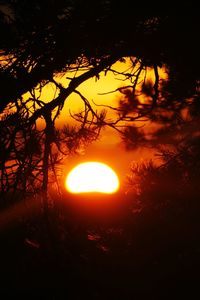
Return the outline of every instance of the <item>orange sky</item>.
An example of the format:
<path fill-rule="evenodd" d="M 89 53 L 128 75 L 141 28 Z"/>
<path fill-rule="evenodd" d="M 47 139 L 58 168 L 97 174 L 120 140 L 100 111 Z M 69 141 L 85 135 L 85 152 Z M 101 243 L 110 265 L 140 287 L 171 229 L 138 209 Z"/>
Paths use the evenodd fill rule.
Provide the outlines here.
<path fill-rule="evenodd" d="M 126 180 L 126 175 L 130 169 L 130 165 L 133 160 L 137 160 L 144 159 L 153 155 L 153 152 L 148 150 L 142 149 L 135 151 L 127 151 L 122 143 L 120 138 L 116 131 L 110 128 L 102 130 L 101 139 L 95 142 L 78 155 L 68 157 L 65 162 L 66 166 L 64 170 L 66 174 L 78 163 L 89 160 L 101 161 L 111 166 L 118 174 L 122 183 Z M 99 81 L 95 78 L 90 79 L 80 85 L 78 89 L 91 103 L 93 101 L 98 104 L 104 104 L 117 107 L 119 98 L 121 96 L 120 92 L 117 92 L 105 95 L 99 95 L 102 93 L 113 91 L 122 86 L 131 84 L 130 80 L 123 81 L 119 79 L 125 79 L 120 75 L 114 75 L 111 71 L 106 74 L 102 71 Z M 82 101 L 77 94 L 73 93 L 66 101 L 62 112 L 56 123 L 57 126 L 61 126 L 64 124 L 68 124 L 73 122 L 69 114 L 69 110 L 73 113 L 77 112 L 83 108 L 83 104 Z M 40 98 L 46 102 L 51 101 L 55 93 L 55 88 L 53 84 L 49 84 L 44 87 Z M 123 71 L 130 72 L 129 68 L 131 67 L 131 61 L 127 57 L 126 62 L 118 62 L 111 68 L 119 71 Z M 57 81 L 61 82 L 63 86 L 67 87 L 69 82 L 66 78 L 66 74 L 61 77 L 59 76 L 55 78 Z M 108 118 L 114 118 L 113 112 L 108 112 Z M 153 71 L 149 70 L 148 74 L 149 78 L 153 76 Z M 166 74 L 160 70 L 161 77 L 166 77 Z M 101 110 L 101 107 L 93 106 L 94 109 Z M 77 76 L 81 74 L 80 73 L 75 75 Z"/>

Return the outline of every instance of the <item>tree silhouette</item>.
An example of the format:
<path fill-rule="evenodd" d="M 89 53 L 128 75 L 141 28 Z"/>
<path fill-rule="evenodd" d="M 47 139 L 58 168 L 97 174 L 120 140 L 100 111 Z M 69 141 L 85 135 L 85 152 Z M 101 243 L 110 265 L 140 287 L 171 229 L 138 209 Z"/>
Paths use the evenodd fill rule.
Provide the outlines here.
<path fill-rule="evenodd" d="M 121 6 L 112 1 L 101 0 L 96 2 L 76 0 L 66 1 L 30 1 L 1 1 L 1 11 L 0 18 L 2 42 L 1 47 L 0 88 L 0 110 L 2 114 L 1 125 L 2 157 L 1 166 L 1 191 L 7 191 L 10 187 L 14 189 L 20 188 L 26 190 L 33 185 L 46 191 L 48 183 L 49 167 L 55 172 L 54 166 L 59 160 L 61 155 L 65 154 L 80 141 L 92 140 L 97 137 L 101 128 L 107 125 L 120 130 L 117 126 L 121 122 L 128 121 L 132 122 L 145 119 L 164 124 L 179 120 L 181 108 L 187 107 L 194 113 L 199 104 L 198 93 L 199 67 L 197 33 L 199 22 L 195 15 L 195 10 L 188 4 L 183 4 L 183 8 L 187 10 L 187 23 L 183 11 L 178 15 L 154 13 L 153 7 L 147 13 L 141 6 L 134 11 L 130 10 L 128 1 L 123 3 L 123 7 L 127 7 L 125 14 L 121 14 Z M 79 85 L 93 77 L 99 78 L 101 71 L 112 72 L 129 81 L 129 84 L 116 90 L 122 95 L 116 120 L 107 121 L 105 111 L 99 113 L 93 109 L 89 101 L 78 89 Z M 74 92 L 84 103 L 86 109 L 73 117 L 80 122 L 80 128 L 73 129 L 66 128 L 60 131 L 55 127 L 55 121 L 60 114 L 67 99 Z M 134 141 L 138 146 L 146 142 L 143 134 L 135 127 L 129 127 L 125 132 L 125 142 Z M 55 95 L 47 104 L 42 100 L 40 92 L 50 82 L 56 91 Z M 131 67 L 128 71 L 122 72 L 113 69 L 113 64 L 119 60 L 123 61 L 125 57 L 130 57 Z M 60 74 L 72 74 L 68 86 L 63 86 L 56 76 Z M 162 66 L 167 72 L 168 80 L 162 80 L 159 71 Z M 153 73 L 153 78 L 151 82 L 147 80 L 146 74 L 150 69 Z M 43 129 L 39 130 L 37 123 L 40 118 L 45 124 Z M 33 141 L 34 139 L 34 150 L 27 150 Z M 23 96 L 27 91 L 30 95 L 27 100 Z M 141 101 L 142 97 L 148 101 Z M 169 117 L 168 112 L 174 115 Z M 65 151 L 61 148 L 66 146 Z"/>
<path fill-rule="evenodd" d="M 169 13 L 166 3 L 150 4 L 126 1 L 120 2 L 112 0 L 29 0 L 0 0 L 0 200 L 1 216 L 9 217 L 5 206 L 31 195 L 31 203 L 35 205 L 43 199 L 43 211 L 35 216 L 32 208 L 22 219 L 12 205 L 11 210 L 20 220 L 14 228 L 1 229 L 1 285 L 11 287 L 47 287 L 56 299 L 62 287 L 67 288 L 74 298 L 88 294 L 92 299 L 117 296 L 123 298 L 144 294 L 146 298 L 155 298 L 153 293 L 173 293 L 167 298 L 173 298 L 174 289 L 185 295 L 190 280 L 199 287 L 198 273 L 199 263 L 199 179 L 200 175 L 199 122 L 200 113 L 199 98 L 199 19 L 197 6 L 192 3 L 183 3 Z M 71 153 L 75 153 L 98 138 L 101 130 L 108 125 L 120 134 L 128 150 L 144 147 L 156 148 L 160 166 L 153 161 L 133 164 L 129 180 L 129 192 L 115 203 L 117 217 L 99 221 L 94 218 L 81 218 L 77 208 L 76 213 L 66 201 L 57 201 L 59 189 L 59 163 Z M 105 90 L 102 97 L 115 93 L 118 98 L 118 108 L 107 105 L 95 105 L 80 90 L 81 84 L 92 78 L 99 80 L 104 72 L 105 77 L 112 72 L 119 81 L 119 87 L 115 90 Z M 70 113 L 76 125 L 71 125 L 67 118 L 63 127 L 57 125 L 64 106 L 72 94 L 82 101 L 83 109 L 75 114 Z M 56 186 L 54 198 L 56 205 L 51 211 L 48 190 L 52 182 Z M 46 101 L 43 90 L 50 86 L 54 92 L 52 98 Z M 115 68 L 115 62 L 124 63 L 125 72 Z M 108 109 L 112 111 L 112 119 L 105 114 Z M 54 287 L 59 290 L 52 291 L 49 287 Z M 105 207 L 113 206 L 108 201 Z"/>
<path fill-rule="evenodd" d="M 198 183 L 200 175 L 199 172 L 199 137 L 191 137 L 185 140 L 177 146 L 170 149 L 166 148 L 162 148 L 158 154 L 157 154 L 162 161 L 157 167 L 153 161 L 148 161 L 141 163 L 133 163 L 131 170 L 131 174 L 128 179 L 129 183 L 132 188 L 132 193 L 138 198 L 142 209 L 152 210 L 161 208 L 162 210 L 169 205 L 176 206 L 180 209 L 184 207 L 185 201 L 190 202 L 191 206 L 199 197 L 199 190 Z"/>

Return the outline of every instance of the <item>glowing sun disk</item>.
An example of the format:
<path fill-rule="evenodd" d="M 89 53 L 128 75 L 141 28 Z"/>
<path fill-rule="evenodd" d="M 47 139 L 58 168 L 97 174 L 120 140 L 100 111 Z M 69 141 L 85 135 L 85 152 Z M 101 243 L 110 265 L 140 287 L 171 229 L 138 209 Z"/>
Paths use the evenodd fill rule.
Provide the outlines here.
<path fill-rule="evenodd" d="M 105 164 L 98 162 L 86 162 L 78 165 L 70 171 L 66 179 L 65 185 L 68 191 L 72 193 L 77 193 L 96 192 L 110 194 L 114 193 L 118 190 L 119 186 L 119 181 L 118 177 L 114 171 L 110 167 Z"/>

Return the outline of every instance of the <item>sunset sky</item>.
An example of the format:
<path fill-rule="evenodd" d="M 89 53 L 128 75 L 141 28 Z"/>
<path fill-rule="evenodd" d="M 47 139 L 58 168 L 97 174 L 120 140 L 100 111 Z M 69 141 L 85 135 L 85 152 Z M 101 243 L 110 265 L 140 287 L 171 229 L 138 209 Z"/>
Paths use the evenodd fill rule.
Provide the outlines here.
<path fill-rule="evenodd" d="M 122 189 L 125 183 L 125 189 L 127 189 L 126 183 L 127 181 L 127 176 L 130 171 L 130 166 L 133 161 L 140 161 L 154 157 L 155 152 L 153 150 L 140 147 L 139 149 L 133 150 L 127 150 L 121 139 L 120 135 L 113 128 L 106 128 L 102 130 L 99 140 L 94 142 L 78 155 L 67 158 L 66 163 L 66 168 L 67 172 L 73 166 L 82 161 L 101 161 L 111 166 L 118 174 L 120 178 Z M 81 85 L 79 89 L 87 99 L 94 102 L 99 105 L 107 105 L 117 107 L 122 94 L 118 91 L 104 95 L 99 94 L 114 91 L 120 87 L 131 84 L 129 80 L 124 80 L 124 76 L 108 72 L 106 76 L 103 71 L 100 75 L 100 79 L 92 78 Z M 72 94 L 66 102 L 64 109 L 58 121 L 62 123 L 66 122 L 65 114 L 68 114 L 69 108 L 72 113 L 78 111 L 83 104 L 76 94 Z M 125 62 L 117 62 L 111 69 L 121 72 L 131 72 L 131 63 L 128 57 Z M 107 110 L 107 118 L 116 119 L 116 113 L 108 109 Z M 148 69 L 147 78 L 151 79 L 154 75 L 152 70 Z M 161 78 L 166 78 L 166 74 L 165 71 L 160 69 L 160 74 Z M 103 108 L 93 105 L 94 109 L 100 110 Z M 150 127 L 148 121 L 145 127 Z M 140 122 L 139 126 L 141 126 Z"/>
<path fill-rule="evenodd" d="M 116 171 L 120 178 L 122 187 L 126 182 L 126 177 L 130 170 L 131 161 L 140 161 L 154 156 L 154 151 L 149 149 L 142 148 L 134 150 L 127 150 L 118 132 L 111 128 L 104 128 L 101 132 L 99 139 L 91 144 L 83 150 L 66 158 L 64 165 L 64 176 L 78 163 L 86 161 L 100 161 L 109 165 Z M 78 89 L 90 102 L 94 110 L 107 109 L 107 120 L 115 120 L 117 116 L 115 111 L 113 111 L 108 108 L 94 105 L 106 105 L 114 107 L 118 107 L 119 101 L 123 95 L 119 91 L 115 91 L 119 88 L 131 84 L 130 80 L 126 79 L 126 81 L 122 75 L 109 71 L 105 76 L 105 72 L 100 73 L 100 79 L 92 78 L 84 82 Z M 59 127 L 64 125 L 73 124 L 75 121 L 71 118 L 70 114 L 76 113 L 83 109 L 83 102 L 77 94 L 73 93 L 67 98 L 61 114 L 56 121 L 56 126 Z M 47 84 L 43 89 L 40 99 L 46 102 L 51 101 L 56 94 L 55 86 L 51 84 Z M 130 58 L 126 58 L 125 62 L 121 62 L 119 61 L 112 66 L 112 69 L 118 72 L 131 72 L 131 63 Z M 77 73 L 61 74 L 56 76 L 55 80 L 66 87 L 69 83 L 69 80 L 65 78 L 68 77 L 78 76 L 85 71 L 80 71 Z M 146 77 L 150 80 L 154 77 L 153 72 L 149 67 Z M 163 69 L 159 69 L 161 78 L 166 79 L 166 73 Z M 145 128 L 149 130 L 150 128 L 150 124 L 146 123 Z M 24 96 L 29 98 L 29 92 Z M 143 125 L 140 121 L 139 126 Z M 106 92 L 108 94 L 101 95 Z M 109 93 L 113 91 L 117 92 Z"/>

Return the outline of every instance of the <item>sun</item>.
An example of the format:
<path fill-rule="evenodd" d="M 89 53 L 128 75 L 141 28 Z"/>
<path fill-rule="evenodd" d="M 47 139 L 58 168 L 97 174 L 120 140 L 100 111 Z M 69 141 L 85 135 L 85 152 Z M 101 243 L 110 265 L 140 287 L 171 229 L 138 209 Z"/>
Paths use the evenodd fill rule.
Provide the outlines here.
<path fill-rule="evenodd" d="M 119 180 L 117 175 L 112 168 L 107 165 L 103 163 L 97 162 L 85 162 L 78 165 L 71 170 L 68 175 L 66 179 L 65 185 L 67 190 L 71 193 L 89 193 L 93 192 L 109 194 L 115 193 L 119 188 Z"/>

